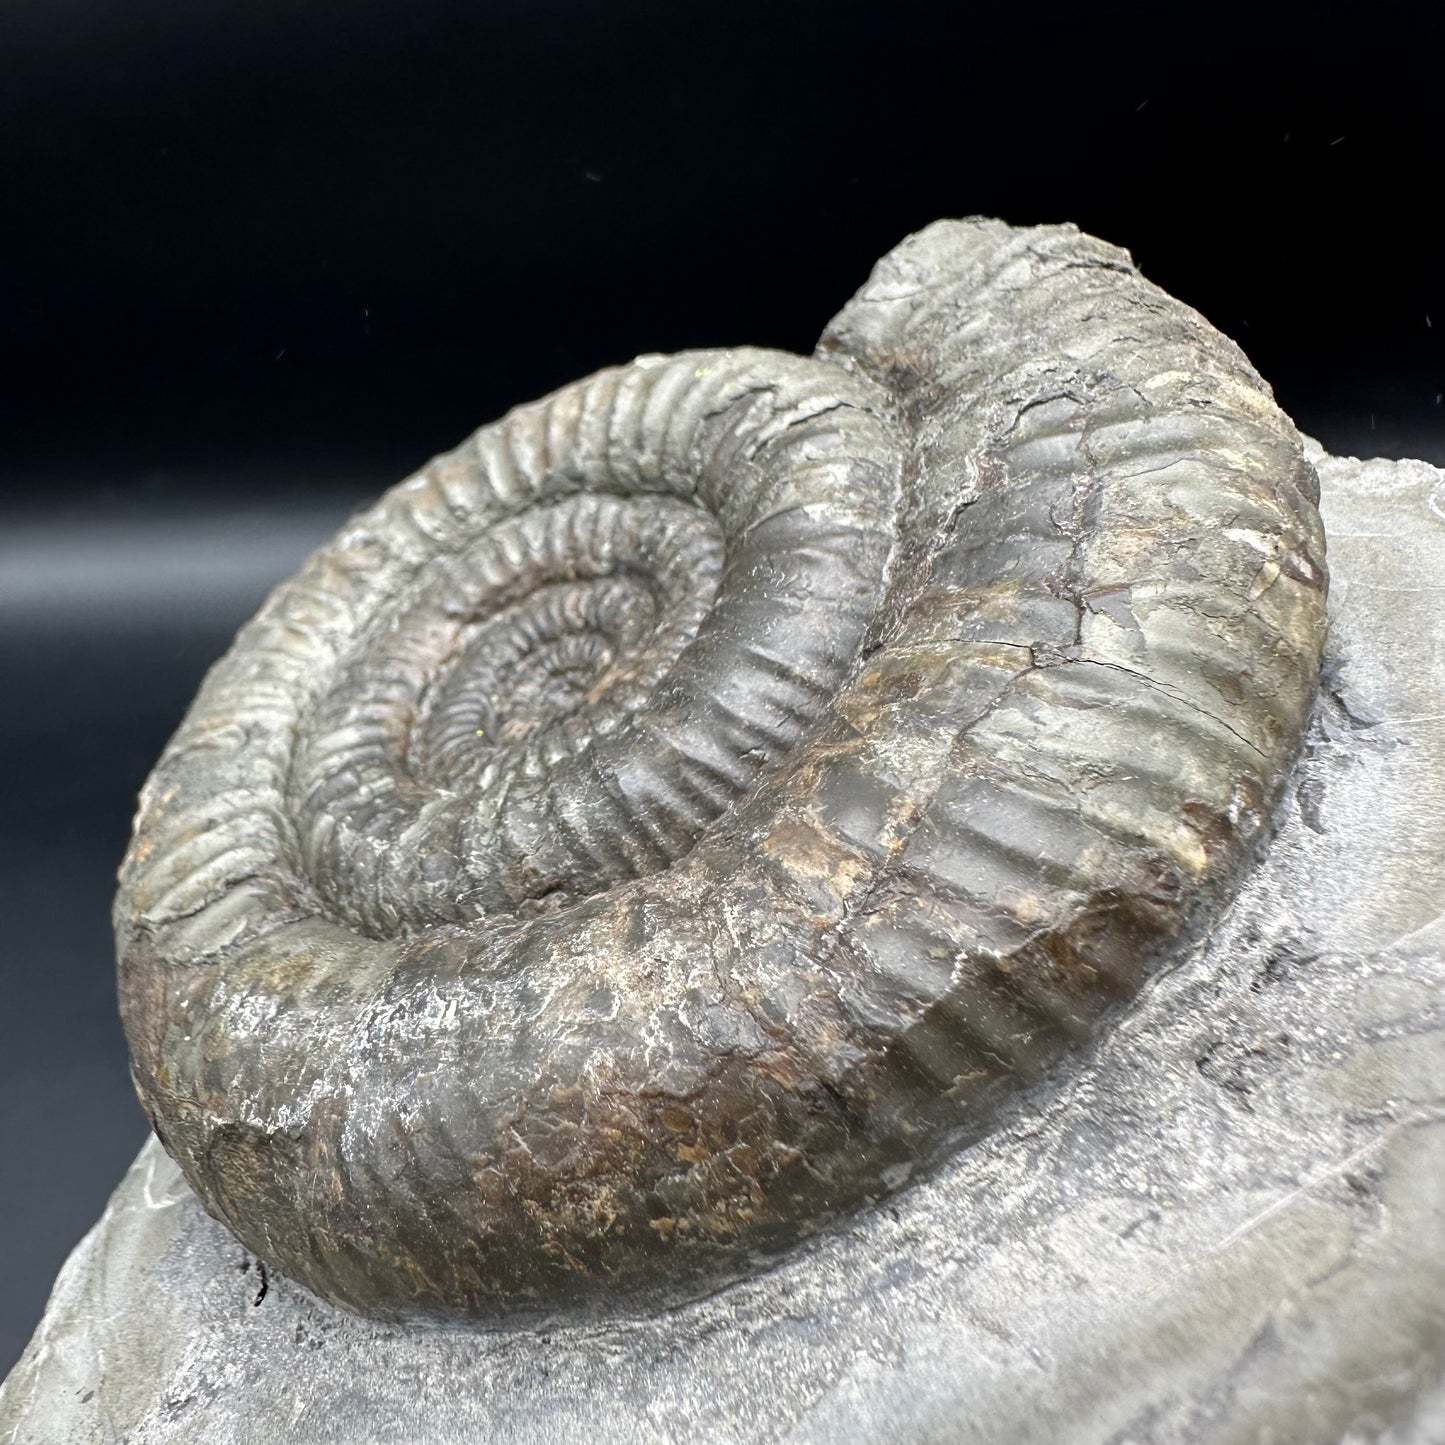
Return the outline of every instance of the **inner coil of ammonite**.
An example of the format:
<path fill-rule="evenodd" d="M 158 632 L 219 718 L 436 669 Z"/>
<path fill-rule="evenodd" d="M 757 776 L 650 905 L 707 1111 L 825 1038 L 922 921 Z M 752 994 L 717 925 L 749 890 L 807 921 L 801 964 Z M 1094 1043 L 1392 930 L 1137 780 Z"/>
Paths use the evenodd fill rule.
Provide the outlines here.
<path fill-rule="evenodd" d="M 1236 347 L 1137 274 L 1125 254 L 1070 229 L 953 221 L 929 228 L 888 255 L 809 358 L 748 349 L 641 358 L 514 411 L 387 494 L 277 590 L 212 672 L 145 789 L 116 905 L 122 1007 L 141 1101 L 204 1204 L 266 1262 L 342 1306 L 383 1317 L 487 1318 L 509 1309 L 677 1300 L 754 1270 L 979 1135 L 1000 1099 L 1060 1059 L 1216 913 L 1266 832 L 1314 697 L 1324 625 L 1325 572 L 1315 484 L 1294 430 Z"/>

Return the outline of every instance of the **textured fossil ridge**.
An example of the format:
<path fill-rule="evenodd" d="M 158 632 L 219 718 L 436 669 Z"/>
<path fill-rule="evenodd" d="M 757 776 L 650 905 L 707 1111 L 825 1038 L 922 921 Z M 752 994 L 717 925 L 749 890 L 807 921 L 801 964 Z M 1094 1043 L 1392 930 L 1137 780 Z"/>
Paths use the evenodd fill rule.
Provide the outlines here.
<path fill-rule="evenodd" d="M 518 1305 L 679 1296 L 748 1271 L 982 1131 L 999 1099 L 1075 1044 L 1223 901 L 1268 826 L 1316 692 L 1327 585 L 1316 481 L 1294 429 L 1236 347 L 1136 273 L 1126 254 L 1068 228 L 949 221 L 892 251 L 808 359 L 752 349 L 639 359 L 518 409 L 387 494 L 273 595 L 212 673 L 145 789 L 116 904 L 122 1007 L 141 1100 L 199 1199 L 259 1257 L 336 1304 L 381 1317 L 479 1317 Z"/>

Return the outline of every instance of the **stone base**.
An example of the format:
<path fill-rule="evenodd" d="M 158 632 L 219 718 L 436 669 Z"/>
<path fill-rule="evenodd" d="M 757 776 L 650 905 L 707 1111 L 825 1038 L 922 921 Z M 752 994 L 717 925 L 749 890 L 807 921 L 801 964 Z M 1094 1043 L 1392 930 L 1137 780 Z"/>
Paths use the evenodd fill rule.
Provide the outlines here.
<path fill-rule="evenodd" d="M 1445 474 L 1421 463 L 1339 460 L 1318 452 L 1333 579 L 1326 690 L 1273 848 L 1215 935 L 1153 985 L 1092 1052 L 1016 1107 L 997 1131 L 932 1177 L 767 1275 L 658 1317 L 480 1332 L 407 1331 L 345 1317 L 260 1268 L 198 1205 L 158 1145 L 149 1143 L 61 1274 L 39 1331 L 0 1393 L 0 1439 L 17 1445 L 443 1442 L 827 1442 L 1393 1442 L 1445 1442 Z"/>

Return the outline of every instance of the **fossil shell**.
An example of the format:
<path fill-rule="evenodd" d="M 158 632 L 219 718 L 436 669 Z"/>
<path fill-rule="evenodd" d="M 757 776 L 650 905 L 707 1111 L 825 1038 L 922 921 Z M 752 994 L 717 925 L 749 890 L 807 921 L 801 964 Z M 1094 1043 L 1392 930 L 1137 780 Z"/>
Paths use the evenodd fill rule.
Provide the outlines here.
<path fill-rule="evenodd" d="M 264 1260 L 340 1305 L 381 1317 L 483 1317 L 511 1307 L 677 1298 L 746 1272 L 985 1129 L 996 1101 L 1067 1051 L 1219 907 L 1269 822 L 1313 700 L 1324 628 L 1325 575 L 1316 483 L 1293 428 L 1236 347 L 1137 274 L 1126 254 L 1068 228 L 939 222 L 891 252 L 808 358 L 752 349 L 642 358 L 516 410 L 388 493 L 277 590 L 213 670 L 145 788 L 116 906 L 122 1006 L 140 1098 L 204 1204 Z"/>

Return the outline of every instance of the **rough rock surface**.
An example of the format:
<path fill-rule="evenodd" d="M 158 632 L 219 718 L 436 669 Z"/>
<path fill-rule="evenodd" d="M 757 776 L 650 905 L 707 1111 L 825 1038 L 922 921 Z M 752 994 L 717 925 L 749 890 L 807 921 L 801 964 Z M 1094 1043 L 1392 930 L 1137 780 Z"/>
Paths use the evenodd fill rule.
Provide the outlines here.
<path fill-rule="evenodd" d="M 762 1276 L 685 1307 L 646 1317 L 491 1332 L 410 1330 L 354 1320 L 260 1269 L 198 1205 L 156 1143 L 148 1143 L 96 1227 L 65 1266 L 38 1334 L 0 1393 L 0 1439 L 9 1442 L 191 1442 L 760 1441 L 1437 1442 L 1445 1439 L 1445 499 L 1445 474 L 1421 464 L 1331 459 L 1317 452 L 1333 577 L 1325 693 L 1271 850 L 1213 936 L 1150 987 L 1098 1047 L 1007 1110 L 997 1130 L 937 1173 Z"/>

